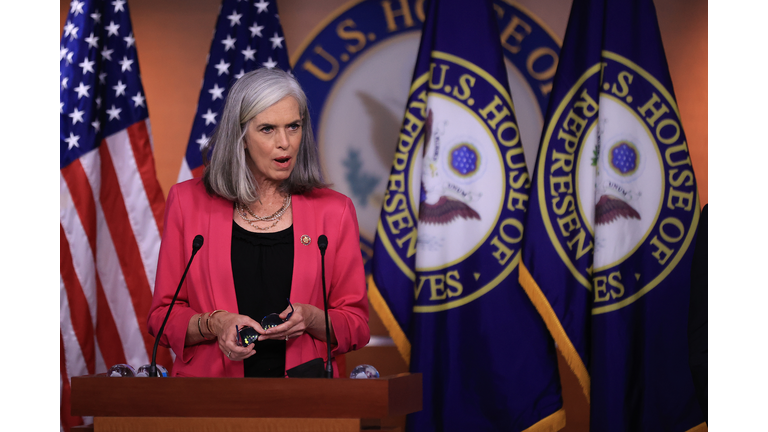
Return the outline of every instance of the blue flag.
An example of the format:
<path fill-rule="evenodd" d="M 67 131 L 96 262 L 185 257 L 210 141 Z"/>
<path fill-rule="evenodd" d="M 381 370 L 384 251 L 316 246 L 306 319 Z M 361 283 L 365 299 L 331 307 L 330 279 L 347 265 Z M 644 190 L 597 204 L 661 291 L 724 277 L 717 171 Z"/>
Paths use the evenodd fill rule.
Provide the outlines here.
<path fill-rule="evenodd" d="M 410 366 L 410 371 L 423 374 L 423 411 L 408 416 L 407 428 L 414 431 L 486 431 L 559 430 L 565 423 L 554 343 L 537 311 L 518 283 L 518 270 L 528 196 L 529 180 L 507 79 L 496 18 L 490 0 L 469 4 L 456 0 L 427 1 L 424 28 L 410 92 L 375 239 L 369 297 Z"/>
<path fill-rule="evenodd" d="M 282 29 L 279 20 L 276 1 L 261 0 L 252 2 L 236 0 L 223 0 L 220 10 L 206 68 L 203 83 L 187 149 L 177 181 L 202 176 L 203 158 L 201 150 L 211 136 L 216 125 L 229 89 L 236 79 L 248 72 L 262 67 L 271 68 L 277 67 L 290 72 L 290 66 Z"/>
<path fill-rule="evenodd" d="M 695 178 L 675 98 L 652 1 L 575 0 L 571 12 L 536 163 L 527 220 L 520 279 L 582 385 L 591 405 L 590 423 L 592 431 L 665 431 L 706 430 L 701 411 L 696 402 L 687 351 L 687 321 L 691 260 L 700 211 Z"/>

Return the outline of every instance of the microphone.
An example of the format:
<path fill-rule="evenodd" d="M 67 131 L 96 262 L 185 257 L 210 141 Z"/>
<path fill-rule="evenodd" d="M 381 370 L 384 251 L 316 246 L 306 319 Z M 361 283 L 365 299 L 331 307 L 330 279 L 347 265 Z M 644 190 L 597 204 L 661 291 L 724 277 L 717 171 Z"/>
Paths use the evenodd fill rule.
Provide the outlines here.
<path fill-rule="evenodd" d="M 323 292 L 324 309 L 326 329 L 327 355 L 327 360 L 325 373 L 327 378 L 333 378 L 333 374 L 331 356 L 331 352 L 330 331 L 328 310 L 326 289 L 324 257 L 328 244 L 328 238 L 324 235 L 320 235 L 318 239 L 318 245 L 321 255 L 321 268 Z"/>
<path fill-rule="evenodd" d="M 166 324 L 181 288 L 193 259 L 195 255 L 203 245 L 204 240 L 202 235 L 197 235 L 193 241 L 193 248 L 191 257 L 182 276 L 179 284 L 171 302 L 163 322 L 158 332 L 154 345 L 149 371 L 149 377 L 156 377 L 158 376 L 157 372 L 156 357 L 159 341 L 163 333 Z"/>

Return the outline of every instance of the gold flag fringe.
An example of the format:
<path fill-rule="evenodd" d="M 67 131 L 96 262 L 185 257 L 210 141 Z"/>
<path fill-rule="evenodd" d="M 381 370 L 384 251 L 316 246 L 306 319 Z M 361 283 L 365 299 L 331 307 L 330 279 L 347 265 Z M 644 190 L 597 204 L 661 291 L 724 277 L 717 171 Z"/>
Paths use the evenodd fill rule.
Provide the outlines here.
<path fill-rule="evenodd" d="M 367 277 L 368 289 L 368 296 L 371 304 L 387 329 L 406 365 L 410 367 L 410 361 L 411 345 L 404 333 L 397 322 L 374 282 L 371 274 Z"/>
<path fill-rule="evenodd" d="M 550 333 L 557 344 L 559 350 L 562 354 L 569 366 L 576 376 L 586 397 L 588 405 L 590 402 L 590 379 L 589 374 L 581 358 L 567 335 L 554 311 L 535 280 L 521 261 L 519 268 L 519 280 L 522 286 L 543 319 Z"/>

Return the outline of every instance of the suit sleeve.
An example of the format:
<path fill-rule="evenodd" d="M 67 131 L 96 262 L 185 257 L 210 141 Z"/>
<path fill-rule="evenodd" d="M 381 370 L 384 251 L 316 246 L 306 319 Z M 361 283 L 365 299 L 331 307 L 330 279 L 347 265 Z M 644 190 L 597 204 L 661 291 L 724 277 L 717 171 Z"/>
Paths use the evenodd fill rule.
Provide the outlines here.
<path fill-rule="evenodd" d="M 338 344 L 332 351 L 338 355 L 364 347 L 370 341 L 370 331 L 368 323 L 369 316 L 367 292 L 361 252 L 360 248 L 359 231 L 355 209 L 350 199 L 345 196 L 345 207 L 340 220 L 338 241 L 336 243 L 332 277 L 329 283 L 329 316 Z"/>
<path fill-rule="evenodd" d="M 152 302 L 147 322 L 149 333 L 156 336 L 161 327 L 192 251 L 191 241 L 185 243 L 183 219 L 178 188 L 174 186 L 170 191 L 166 204 L 164 220 L 164 227 L 159 254 L 156 279 Z M 188 362 L 193 356 L 196 346 L 185 347 L 186 333 L 190 319 L 197 312 L 190 307 L 186 281 L 182 286 L 160 339 L 160 344 L 171 348 L 178 357 L 184 362 Z"/>

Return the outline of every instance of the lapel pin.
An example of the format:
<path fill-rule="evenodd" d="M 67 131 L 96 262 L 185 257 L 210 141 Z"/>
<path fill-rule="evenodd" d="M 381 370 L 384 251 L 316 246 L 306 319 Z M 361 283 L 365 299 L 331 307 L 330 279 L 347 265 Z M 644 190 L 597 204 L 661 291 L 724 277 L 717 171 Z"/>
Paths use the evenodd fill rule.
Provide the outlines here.
<path fill-rule="evenodd" d="M 304 234 L 306 235 L 302 235 L 300 239 L 302 244 L 306 246 L 307 246 L 311 243 L 311 239 L 308 235 Z"/>

